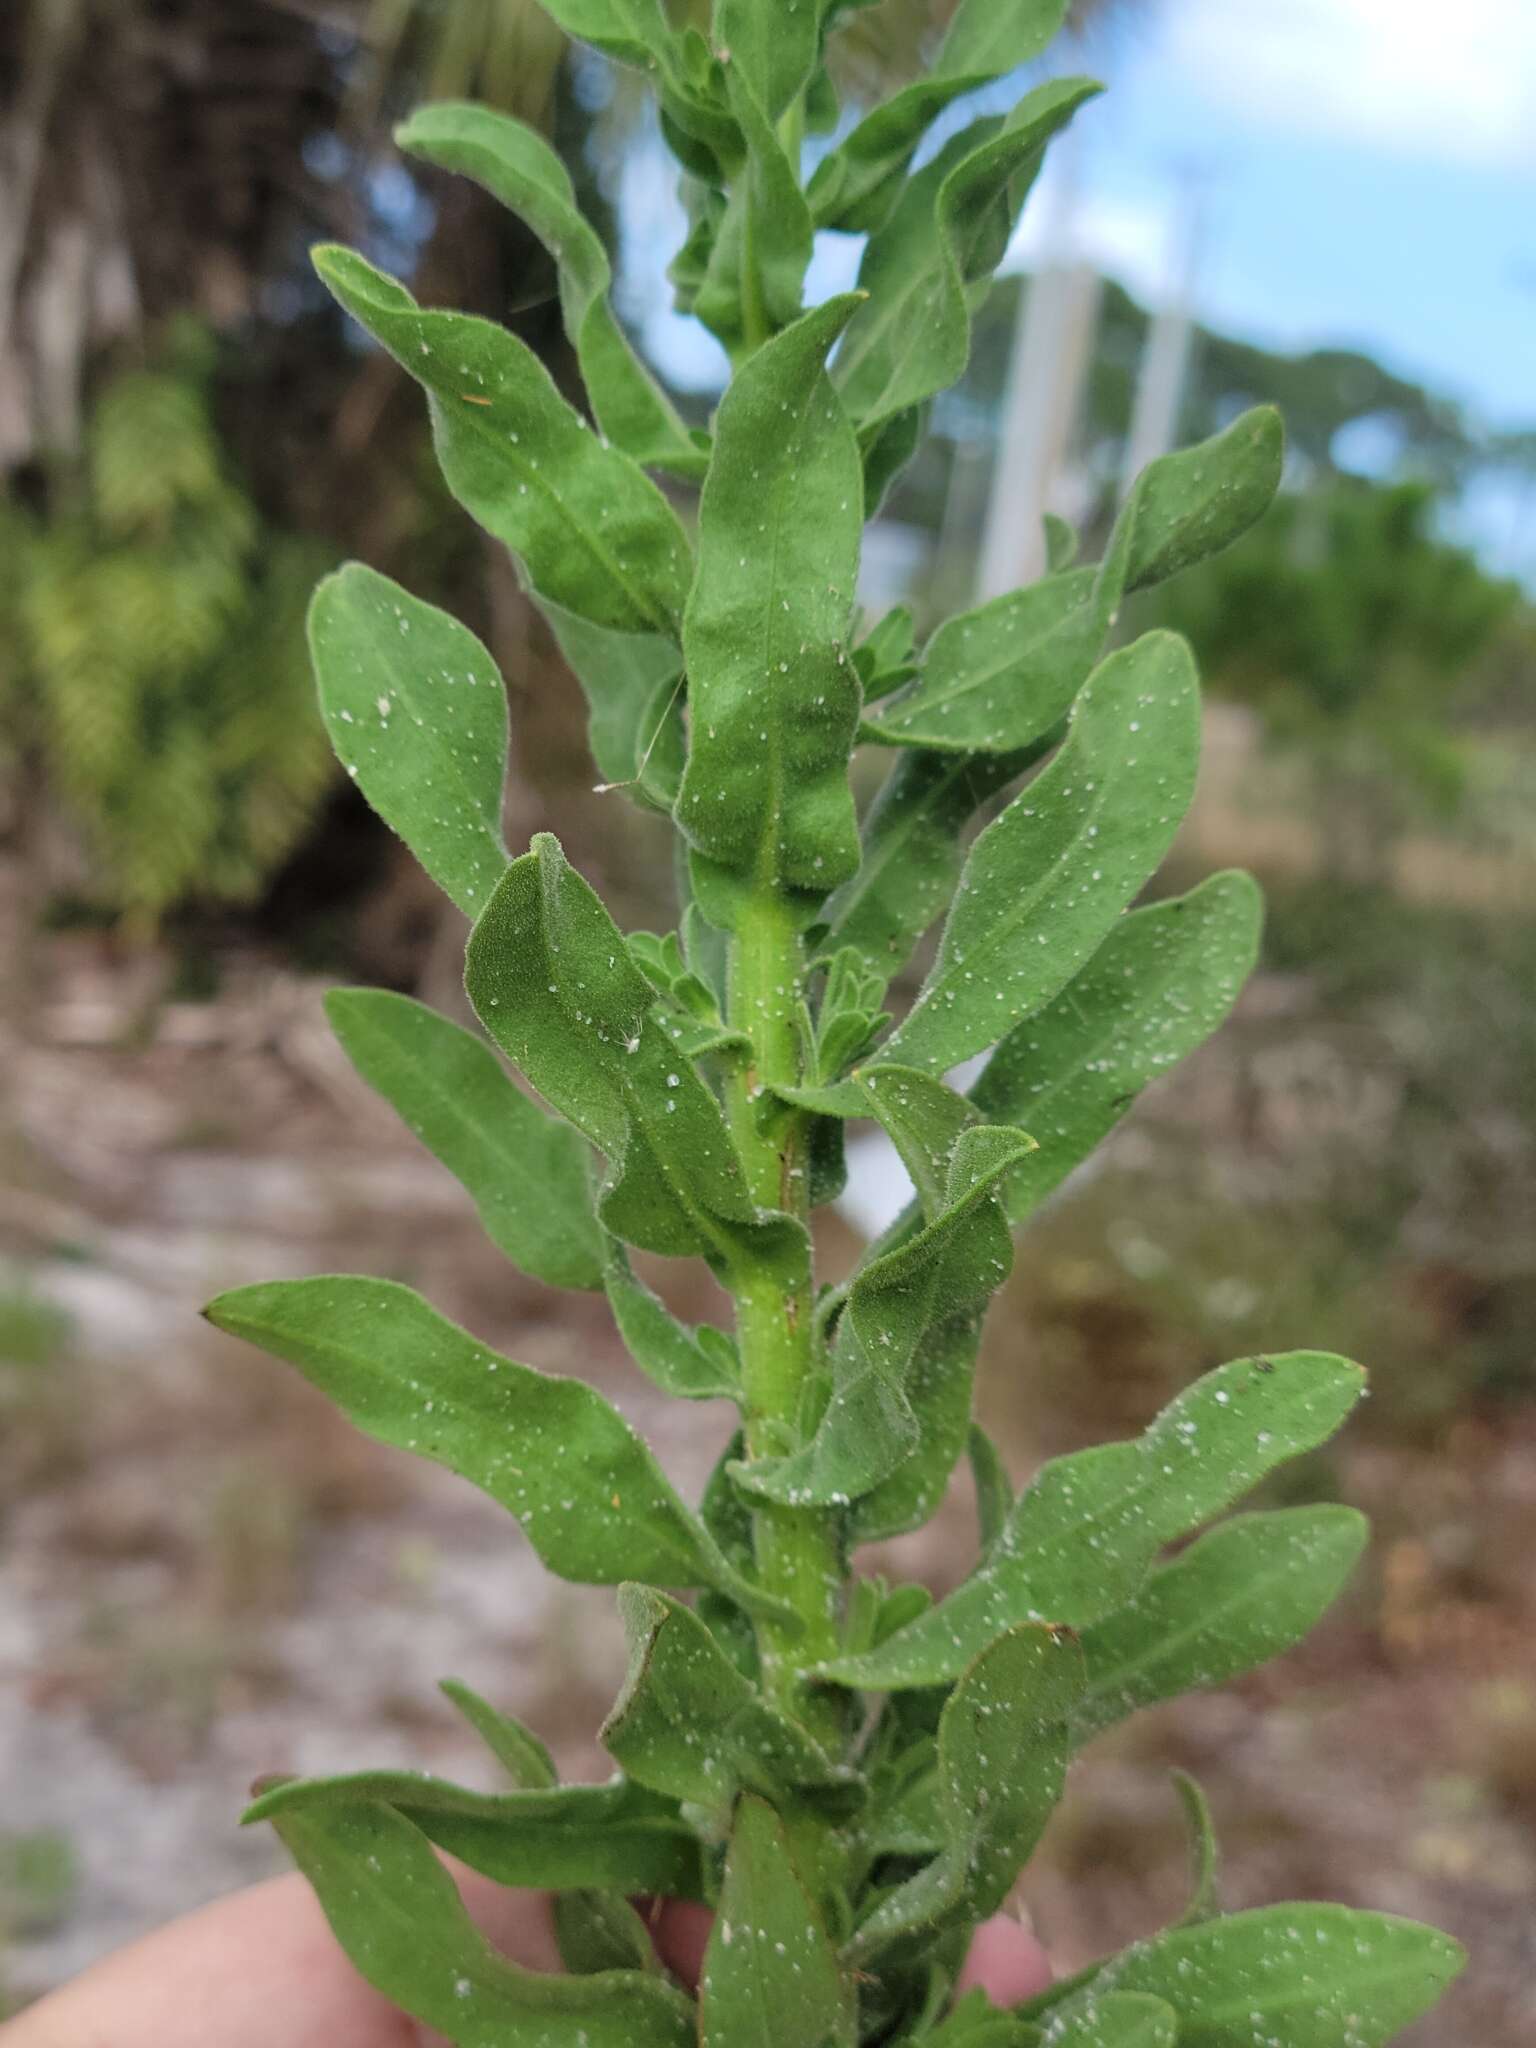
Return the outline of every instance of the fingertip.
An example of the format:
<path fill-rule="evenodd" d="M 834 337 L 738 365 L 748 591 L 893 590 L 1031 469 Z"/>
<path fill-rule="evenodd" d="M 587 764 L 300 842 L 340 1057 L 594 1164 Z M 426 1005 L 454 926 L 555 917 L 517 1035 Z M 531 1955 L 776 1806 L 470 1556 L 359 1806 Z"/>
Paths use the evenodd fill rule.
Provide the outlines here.
<path fill-rule="evenodd" d="M 652 1924 L 652 1938 L 660 1959 L 679 1979 L 691 1988 L 696 1987 L 700 1977 L 714 1916 L 708 1908 L 700 1904 L 678 1900 L 666 1900 L 659 1903 L 654 1913 L 646 1915 Z"/>
<path fill-rule="evenodd" d="M 1053 1970 L 1042 1946 L 1025 1924 L 1007 1915 L 998 1915 L 978 1927 L 956 1988 L 961 1992 L 980 1987 L 996 2005 L 1009 2007 L 1037 1995 L 1053 1982 Z"/>

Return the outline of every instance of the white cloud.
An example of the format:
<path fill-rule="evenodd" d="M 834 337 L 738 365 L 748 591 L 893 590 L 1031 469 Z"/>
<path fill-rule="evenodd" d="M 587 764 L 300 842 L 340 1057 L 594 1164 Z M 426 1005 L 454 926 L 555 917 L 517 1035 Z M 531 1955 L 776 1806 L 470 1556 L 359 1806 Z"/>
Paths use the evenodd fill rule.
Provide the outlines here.
<path fill-rule="evenodd" d="M 1456 162 L 1507 165 L 1536 163 L 1536 7 L 1529 0 L 1423 0 L 1175 0 L 1164 16 L 1163 47 L 1207 96 L 1248 115 L 1291 129 L 1298 127 Z"/>

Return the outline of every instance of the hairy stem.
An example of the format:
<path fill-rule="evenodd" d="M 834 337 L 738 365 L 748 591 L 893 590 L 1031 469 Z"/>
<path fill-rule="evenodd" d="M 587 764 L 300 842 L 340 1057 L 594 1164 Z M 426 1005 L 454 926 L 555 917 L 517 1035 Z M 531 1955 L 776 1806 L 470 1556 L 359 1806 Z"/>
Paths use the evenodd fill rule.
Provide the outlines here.
<path fill-rule="evenodd" d="M 752 1057 L 729 1082 L 727 1108 L 754 1202 L 807 1224 L 809 1200 L 802 1117 L 764 1117 L 763 1087 L 799 1081 L 801 1056 L 795 1017 L 805 968 L 802 940 L 785 903 L 765 889 L 743 910 L 730 953 L 729 1021 L 751 1039 Z M 765 1504 L 754 1511 L 754 1539 L 763 1587 L 792 1605 L 803 1625 L 796 1635 L 766 1620 L 759 1629 L 768 1692 L 813 1722 L 823 1717 L 801 1671 L 836 1651 L 844 1571 L 835 1513 Z M 788 1273 L 778 1264 L 742 1268 L 734 1285 L 745 1394 L 747 1447 L 751 1456 L 779 1455 L 797 1443 L 816 1355 L 809 1258 L 798 1272 Z"/>

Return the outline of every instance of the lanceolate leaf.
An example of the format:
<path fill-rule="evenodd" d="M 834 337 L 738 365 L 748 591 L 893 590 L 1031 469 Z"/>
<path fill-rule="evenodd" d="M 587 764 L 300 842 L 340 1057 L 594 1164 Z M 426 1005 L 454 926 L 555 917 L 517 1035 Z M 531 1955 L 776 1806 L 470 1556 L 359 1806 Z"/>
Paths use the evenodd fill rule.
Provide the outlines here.
<path fill-rule="evenodd" d="M 682 1504 L 629 1424 L 594 1390 L 575 1380 L 546 1376 L 498 1355 L 438 1314 L 412 1290 L 391 1282 L 350 1276 L 253 1285 L 221 1295 L 206 1310 L 210 1322 L 294 1364 L 370 1435 L 447 1465 L 517 1515 L 532 1545 L 551 1570 L 578 1582 L 615 1584 L 634 1577 L 673 1587 L 716 1585 L 741 1597 L 745 1590 L 693 1515 Z"/>
<path fill-rule="evenodd" d="M 609 1156 L 612 1177 L 600 1211 L 614 1234 L 651 1250 L 683 1255 L 720 1249 L 728 1223 L 749 1224 L 755 1215 L 720 1107 L 690 1062 L 677 1051 L 657 1017 L 657 993 L 635 963 L 609 913 L 549 835 L 538 835 L 531 852 L 513 863 L 470 937 L 465 985 L 490 1035 L 545 1097 Z"/>
<path fill-rule="evenodd" d="M 770 334 L 792 323 L 801 312 L 803 281 L 813 251 L 814 227 L 792 163 L 750 85 L 734 64 L 725 67 L 729 103 L 746 142 L 746 164 L 713 231 L 707 259 L 692 299 L 692 311 L 739 360 L 749 356 Z"/>
<path fill-rule="evenodd" d="M 824 360 L 857 301 L 846 297 L 818 309 L 758 352 L 732 384 L 718 415 L 714 454 L 700 509 L 700 567 L 683 626 L 691 709 L 691 749 L 677 815 L 692 844 L 716 861 L 760 880 L 807 888 L 831 887 L 857 866 L 857 834 L 847 769 L 858 717 L 859 685 L 846 648 L 859 556 L 862 504 L 858 457 L 851 428 L 824 373 Z"/>
<path fill-rule="evenodd" d="M 958 838 L 979 807 L 1032 764 L 1033 752 L 1007 757 L 972 757 L 917 751 L 900 755 L 864 822 L 862 860 L 857 872 L 829 897 L 824 913 L 828 926 L 824 952 L 852 945 L 886 980 L 897 974 L 917 940 L 949 901 L 964 860 Z"/>
<path fill-rule="evenodd" d="M 472 1922 L 449 1875 L 418 1828 L 385 1806 L 363 1805 L 286 1812 L 279 1824 L 284 1841 L 313 1886 L 336 1936 L 362 1975 L 395 2004 L 465 2048 L 503 2048 L 521 2035 L 554 2048 L 687 2048 L 695 2040 L 688 2000 L 658 1978 L 635 1971 L 588 1977 L 544 1975 L 523 1970 L 495 1950 Z"/>
<path fill-rule="evenodd" d="M 957 99 L 1037 57 L 1060 27 L 1066 0 L 969 0 L 955 14 L 930 76 L 918 80 L 875 109 L 820 163 L 808 189 L 818 225 L 853 232 L 874 232 L 888 217 L 916 148 L 933 121 Z"/>
<path fill-rule="evenodd" d="M 612 1246 L 604 1283 L 617 1326 L 634 1360 L 664 1392 L 687 1399 L 738 1398 L 741 1392 L 739 1368 L 730 1339 L 709 1325 L 692 1331 L 680 1323 L 650 1289 L 635 1276 L 620 1247 Z"/>
<path fill-rule="evenodd" d="M 850 1538 L 857 1543 L 878 1541 L 924 1525 L 935 1513 L 966 1444 L 971 1418 L 973 1388 L 984 1308 L 980 1305 L 929 1330 L 919 1344 L 907 1372 L 908 1398 L 917 1422 L 917 1444 L 893 1471 L 850 1509 Z"/>
<path fill-rule="evenodd" d="M 820 39 L 819 8 L 815 0 L 779 0 L 779 4 L 766 8 L 757 0 L 714 0 L 712 28 L 714 44 L 742 74 L 769 119 L 776 121 L 807 82 L 818 58 Z"/>
<path fill-rule="evenodd" d="M 591 1289 L 603 1284 L 604 1246 L 595 1213 L 591 1153 L 568 1123 L 547 1116 L 511 1082 L 490 1047 L 469 1032 L 408 997 L 377 990 L 333 990 L 326 997 L 326 1011 L 338 1039 L 361 1076 L 382 1095 L 469 1192 L 488 1235 L 520 1269 L 553 1285 Z"/>
<path fill-rule="evenodd" d="M 1282 1653 L 1302 1639 L 1331 1604 L 1356 1565 L 1369 1533 L 1363 1517 L 1348 1508 L 1323 1506 L 1241 1516 L 1209 1532 L 1171 1563 L 1158 1569 L 1128 1606 L 1085 1631 L 1083 1640 L 1090 1681 L 1074 1726 L 1082 1741 L 1136 1710 L 1187 1691 L 1217 1685 Z"/>
<path fill-rule="evenodd" d="M 1177 2014 L 1171 2004 L 1145 1994 L 1109 1991 L 1059 2018 L 1050 2029 L 1051 2048 L 1174 2048 L 1180 2037 Z"/>
<path fill-rule="evenodd" d="M 780 1090 L 784 1099 L 825 1117 L 867 1117 L 879 1122 L 891 1139 L 913 1181 L 926 1221 L 935 1221 L 948 1205 L 948 1190 L 955 1149 L 962 1133 L 984 1121 L 967 1099 L 930 1074 L 878 1062 L 857 1069 L 844 1081 L 833 1086 Z"/>
<path fill-rule="evenodd" d="M 957 752 L 1008 753 L 1028 746 L 1052 731 L 1066 715 L 1100 652 L 1119 593 L 1105 588 L 1096 569 L 1081 569 L 1048 578 L 946 621 L 927 644 L 916 680 L 863 722 L 863 737 L 888 744 L 922 746 Z"/>
<path fill-rule="evenodd" d="M 1433 2004 L 1464 1967 L 1464 1952 L 1452 1939 L 1409 1921 L 1333 1905 L 1280 1905 L 1178 1928 L 1132 1948 L 1094 1972 L 1088 1985 L 1062 1998 L 1062 1986 L 1023 2011 L 1051 2011 L 1051 2031 L 1110 1992 L 1162 1998 L 1178 2013 L 1178 2048 L 1252 2048 L 1255 2041 L 1281 2041 L 1285 2048 L 1380 2048 Z"/>
<path fill-rule="evenodd" d="M 1142 1089 L 1206 1039 L 1227 1014 L 1256 960 L 1261 918 L 1260 893 L 1247 875 L 1229 873 L 1212 877 L 1187 895 L 1134 912 L 1117 922 L 1101 948 L 1055 1000 L 1017 1026 L 1000 1043 L 970 1094 L 977 1112 L 989 1123 L 1016 1123 L 1037 1139 L 1038 1148 L 1017 1166 L 1005 1187 L 1005 1202 L 1011 1223 L 1021 1223 L 1109 1133 Z"/>
<path fill-rule="evenodd" d="M 680 783 L 686 746 L 682 654 L 675 640 L 656 634 L 617 633 L 589 622 L 546 602 L 540 607 L 588 702 L 590 743 L 594 760 L 606 785 L 625 788 L 636 801 L 670 815 Z"/>
<path fill-rule="evenodd" d="M 627 1585 L 618 1599 L 629 1643 L 630 1665 L 624 1689 L 601 1732 L 604 1744 L 629 1777 L 642 1785 L 723 1815 L 738 1792 L 745 1788 L 779 1800 L 795 1787 L 823 1787 L 840 1783 L 840 1775 L 809 1733 L 765 1701 L 757 1687 L 742 1676 L 704 1624 L 690 1609 L 648 1587 Z"/>
<path fill-rule="evenodd" d="M 519 1789 L 542 1790 L 555 1786 L 558 1775 L 545 1744 L 513 1717 L 500 1712 L 458 1680 L 443 1680 L 438 1687 L 468 1721 Z"/>
<path fill-rule="evenodd" d="M 1033 1618 L 1083 1627 L 1115 1611 L 1136 1593 L 1163 1547 L 1221 1513 L 1273 1468 L 1328 1440 L 1364 1391 L 1360 1368 L 1328 1354 L 1302 1352 L 1234 1362 L 1200 1379 L 1160 1415 L 1143 1437 L 1052 1460 L 1017 1501 L 1003 1535 L 985 1564 L 956 1592 L 868 1657 L 831 1663 L 826 1673 L 843 1683 L 874 1688 L 928 1686 L 952 1676 L 1002 1629 Z"/>
<path fill-rule="evenodd" d="M 934 1861 L 883 1901 L 859 1927 L 849 1948 L 849 1960 L 863 1965 L 901 1939 L 966 1927 L 990 1915 L 1002 1902 L 1060 1797 L 1070 1748 L 1069 1718 L 1083 1685 L 1082 1654 L 1070 1632 L 1025 1625 L 1001 1637 L 970 1664 L 945 1705 L 939 1726 L 938 1761 L 945 1848 Z"/>
<path fill-rule="evenodd" d="M 707 467 L 707 447 L 701 447 L 633 351 L 610 305 L 611 269 L 601 238 L 579 210 L 568 171 L 543 138 L 521 123 L 484 106 L 436 101 L 421 108 L 395 134 L 400 148 L 438 166 L 470 176 L 527 223 L 556 261 L 565 331 L 577 354 L 596 418 L 605 435 L 637 461 L 697 480 Z"/>
<path fill-rule="evenodd" d="M 633 1784 L 577 1785 L 492 1794 L 476 1792 L 427 1775 L 403 1772 L 370 1772 L 329 1779 L 284 1781 L 262 1793 L 243 1817 L 247 1823 L 373 1805 L 404 1815 L 436 1844 L 478 1871 L 506 1885 L 559 1890 L 612 1889 L 699 1898 L 703 1888 L 697 1833 L 676 1815 L 675 1805 Z"/>
<path fill-rule="evenodd" d="M 506 330 L 479 317 L 420 309 L 405 288 L 347 249 L 328 245 L 314 252 L 315 268 L 337 299 L 430 394 L 438 459 L 450 488 L 473 517 L 518 557 L 534 593 L 598 624 L 627 632 L 671 632 L 680 616 L 691 573 L 686 538 L 668 502 L 627 454 L 603 444 L 559 393 L 538 357 Z"/>
<path fill-rule="evenodd" d="M 978 838 L 967 860 L 935 963 L 909 1016 L 882 1051 L 889 1061 L 941 1072 L 986 1046 L 1051 999 L 1092 955 L 1167 851 L 1193 793 L 1199 743 L 1198 687 L 1186 643 L 1168 633 L 1149 634 L 1102 664 L 1077 700 L 1068 739 L 1054 760 Z"/>
<path fill-rule="evenodd" d="M 310 644 L 323 716 L 338 756 L 374 808 L 410 847 L 430 875 L 468 916 L 477 916 L 507 864 L 501 821 L 508 742 L 507 706 L 503 682 L 487 649 L 454 618 L 355 562 L 325 578 L 315 593 L 309 616 Z"/>
<path fill-rule="evenodd" d="M 544 9 L 566 33 L 588 43 L 617 61 L 646 70 L 670 67 L 673 60 L 673 37 L 660 0 L 539 0 Z"/>
<path fill-rule="evenodd" d="M 750 1795 L 740 1802 L 732 1829 L 721 1896 L 704 1963 L 700 1987 L 699 2048 L 853 2048 L 857 2037 L 852 1985 L 841 1969 L 811 1897 L 794 1863 L 784 1828 L 771 1806 Z"/>
<path fill-rule="evenodd" d="M 981 123 L 946 149 L 909 185 L 887 224 L 870 241 L 858 280 L 870 301 L 851 327 L 837 366 L 837 383 L 864 439 L 869 439 L 888 421 L 954 382 L 964 369 L 970 350 L 971 292 L 987 279 L 1005 251 L 1025 193 L 1038 169 L 1049 141 L 1099 89 L 1091 80 L 1069 79 L 1044 85 L 1028 96 L 999 127 Z"/>
<path fill-rule="evenodd" d="M 760 1459 L 737 1469 L 737 1481 L 758 1494 L 796 1506 L 846 1504 L 869 1492 L 917 1448 L 921 1429 L 911 1401 L 910 1374 L 926 1337 L 968 1314 L 1002 1282 L 1011 1266 L 1012 1246 L 995 1194 L 998 1183 L 1029 1143 L 1017 1133 L 979 1127 L 965 1131 L 956 1143 L 943 1213 L 914 1240 L 859 1272 L 844 1311 L 833 1361 L 833 1388 L 825 1413 L 808 1445 L 782 1459 Z"/>
<path fill-rule="evenodd" d="M 1138 478 L 1126 513 L 1131 525 L 1125 587 L 1130 592 L 1161 581 L 1225 548 L 1253 526 L 1272 502 L 1281 479 L 1284 457 L 1282 418 L 1273 406 L 1252 408 L 1220 434 L 1199 445 L 1157 459 Z"/>

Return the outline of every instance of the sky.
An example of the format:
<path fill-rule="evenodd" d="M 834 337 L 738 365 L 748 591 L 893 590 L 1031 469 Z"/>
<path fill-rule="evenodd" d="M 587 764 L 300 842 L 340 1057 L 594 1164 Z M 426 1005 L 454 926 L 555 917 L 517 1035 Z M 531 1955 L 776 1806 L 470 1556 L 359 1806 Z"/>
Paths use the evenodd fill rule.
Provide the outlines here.
<path fill-rule="evenodd" d="M 1073 185 L 1076 243 L 1140 296 L 1167 292 L 1192 220 L 1197 223 L 1196 306 L 1207 323 L 1276 346 L 1361 345 L 1392 368 L 1462 400 L 1492 426 L 1536 425 L 1536 0 L 1277 0 L 1147 0 L 1125 8 L 1112 32 L 1085 48 L 1057 45 L 1051 70 L 1092 69 L 1111 89 L 1080 114 L 1070 149 L 1034 197 L 1012 261 L 1032 261 L 1062 216 L 1061 185 Z M 712 382 L 720 367 L 712 343 L 669 318 L 649 291 L 648 339 L 670 370 L 692 384 Z M 632 196 L 657 248 L 672 218 L 664 164 L 635 165 Z M 826 237 L 813 282 L 818 291 L 839 287 L 858 260 L 846 237 Z"/>

